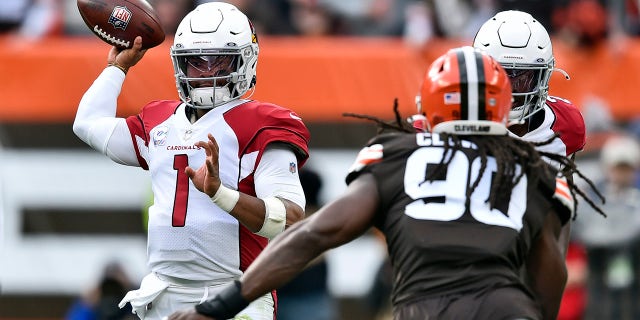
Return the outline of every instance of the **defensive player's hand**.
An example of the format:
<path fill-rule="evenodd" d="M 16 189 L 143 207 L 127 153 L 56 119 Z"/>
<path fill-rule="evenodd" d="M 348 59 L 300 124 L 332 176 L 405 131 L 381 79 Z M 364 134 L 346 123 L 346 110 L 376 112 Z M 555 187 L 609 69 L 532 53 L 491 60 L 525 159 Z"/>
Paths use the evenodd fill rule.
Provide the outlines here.
<path fill-rule="evenodd" d="M 137 64 L 143 57 L 147 50 L 142 50 L 142 38 L 139 36 L 135 38 L 132 48 L 128 49 L 120 49 L 114 46 L 109 52 L 107 60 L 108 64 L 113 64 L 119 66 L 123 68 L 125 72 L 131 67 Z"/>
<path fill-rule="evenodd" d="M 219 148 L 215 139 L 212 134 L 208 134 L 209 141 L 198 141 L 195 145 L 204 149 L 206 154 L 206 161 L 201 167 L 196 170 L 190 167 L 185 168 L 185 172 L 192 181 L 198 190 L 205 193 L 211 198 L 217 191 L 221 183 L 219 175 Z"/>
<path fill-rule="evenodd" d="M 177 311 L 170 315 L 168 318 L 166 317 L 162 320 L 209 320 L 213 319 L 200 314 L 194 309 L 196 308 L 190 308 L 183 310 Z"/>

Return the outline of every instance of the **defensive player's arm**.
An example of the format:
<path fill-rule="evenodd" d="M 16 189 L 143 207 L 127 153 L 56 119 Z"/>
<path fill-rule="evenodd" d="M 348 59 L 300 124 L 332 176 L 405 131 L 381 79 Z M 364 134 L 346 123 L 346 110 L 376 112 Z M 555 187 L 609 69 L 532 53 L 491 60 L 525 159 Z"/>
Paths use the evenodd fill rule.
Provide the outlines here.
<path fill-rule="evenodd" d="M 251 265 L 244 274 L 239 282 L 225 288 L 222 292 L 211 299 L 191 309 L 176 312 L 170 316 L 168 320 L 202 319 L 202 314 L 216 319 L 224 319 L 231 318 L 245 307 L 248 303 L 288 282 L 304 269 L 307 264 L 326 250 L 339 246 L 356 238 L 368 230 L 372 225 L 379 203 L 379 196 L 375 181 L 371 174 L 362 174 L 349 185 L 345 193 L 337 199 L 325 206 L 308 218 L 294 225 L 272 241 Z"/>
<path fill-rule="evenodd" d="M 533 291 L 542 307 L 543 319 L 556 319 L 567 278 L 567 271 L 565 263 L 565 256 L 566 248 L 562 249 L 562 241 L 561 237 L 562 229 L 562 225 L 557 213 L 552 208 L 545 218 L 544 225 L 538 237 L 534 242 L 526 264 L 527 277 L 530 287 Z"/>
<path fill-rule="evenodd" d="M 553 200 L 554 206 L 558 211 L 563 212 L 560 220 L 563 225 L 559 235 L 558 245 L 559 249 L 562 253 L 563 257 L 566 257 L 571 237 L 571 228 L 574 209 L 573 198 L 569 189 L 569 185 L 573 184 L 573 175 L 570 173 L 565 173 L 560 176 L 556 177 L 556 190 L 554 193 Z M 571 156 L 571 160 L 574 161 L 575 154 Z"/>
<path fill-rule="evenodd" d="M 560 237 L 559 245 L 560 243 L 560 249 L 563 250 L 563 255 L 566 257 L 569 246 L 569 243 L 571 239 L 571 235 L 572 219 L 574 217 L 570 217 L 563 226 Z M 562 175 L 564 176 L 568 184 L 573 184 L 573 174 L 570 172 L 568 172 L 568 168 L 561 168 L 561 170 L 566 171 Z M 576 152 L 566 156 L 573 162 L 575 162 Z"/>
<path fill-rule="evenodd" d="M 266 250 L 256 260 L 242 277 L 243 288 L 242 292 L 245 297 L 252 300 L 284 284 L 305 268 L 306 264 L 327 250 L 344 244 L 356 238 L 366 232 L 372 225 L 378 206 L 379 198 L 375 180 L 371 174 L 363 174 L 350 184 L 342 196 L 322 208 L 310 217 L 293 226 L 267 246 Z"/>
<path fill-rule="evenodd" d="M 117 102 L 125 77 L 125 71 L 139 61 L 145 53 L 141 48 L 141 38 L 137 37 L 132 49 L 118 51 L 114 46 L 109 53 L 108 60 L 109 66 L 102 72 L 83 96 L 79 104 L 73 126 L 74 133 L 83 141 L 96 150 L 107 155 L 116 162 L 129 165 L 139 165 L 128 128 L 125 119 L 116 117 Z"/>

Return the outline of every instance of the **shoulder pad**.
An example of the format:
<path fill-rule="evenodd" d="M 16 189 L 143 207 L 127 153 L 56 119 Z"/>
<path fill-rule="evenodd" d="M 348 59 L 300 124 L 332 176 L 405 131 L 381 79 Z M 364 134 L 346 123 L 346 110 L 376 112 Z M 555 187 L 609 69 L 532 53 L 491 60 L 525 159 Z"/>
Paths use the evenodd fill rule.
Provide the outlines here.
<path fill-rule="evenodd" d="M 353 172 L 357 172 L 368 165 L 382 161 L 383 155 L 383 144 L 372 144 L 374 145 L 367 146 L 360 150 L 354 162 L 349 169 L 349 173 Z"/>
<path fill-rule="evenodd" d="M 566 154 L 570 155 L 578 151 L 582 150 L 586 142 L 586 128 L 583 116 L 579 109 L 569 101 L 561 98 L 549 96 L 546 102 L 554 114 L 556 119 L 552 125 L 552 130 L 560 135 L 560 138 L 566 146 Z"/>

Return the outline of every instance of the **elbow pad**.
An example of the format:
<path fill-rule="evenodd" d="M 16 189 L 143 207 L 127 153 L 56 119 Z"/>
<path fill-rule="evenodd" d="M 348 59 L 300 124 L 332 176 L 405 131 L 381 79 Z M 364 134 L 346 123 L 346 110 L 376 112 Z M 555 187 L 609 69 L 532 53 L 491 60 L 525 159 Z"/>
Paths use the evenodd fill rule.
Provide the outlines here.
<path fill-rule="evenodd" d="M 279 199 L 275 197 L 270 197 L 263 199 L 265 204 L 265 219 L 262 227 L 256 234 L 267 238 L 271 240 L 272 239 L 279 234 L 284 231 L 285 226 L 286 222 L 286 209 L 284 203 Z"/>

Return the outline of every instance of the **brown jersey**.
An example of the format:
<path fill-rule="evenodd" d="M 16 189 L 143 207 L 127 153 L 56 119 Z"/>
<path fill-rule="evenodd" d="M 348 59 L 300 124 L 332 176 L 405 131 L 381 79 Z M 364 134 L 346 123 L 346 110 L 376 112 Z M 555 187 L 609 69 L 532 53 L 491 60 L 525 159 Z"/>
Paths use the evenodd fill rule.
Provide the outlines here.
<path fill-rule="evenodd" d="M 530 172 L 540 177 L 535 186 L 524 175 L 509 194 L 500 194 L 494 208 L 489 205 L 492 180 L 497 170 L 495 158 L 488 156 L 485 170 L 476 188 L 467 201 L 467 191 L 480 174 L 481 158 L 473 143 L 463 140 L 462 147 L 454 152 L 448 166 L 441 164 L 444 148 L 440 136 L 427 133 L 413 134 L 388 134 L 377 136 L 362 150 L 347 177 L 347 184 L 363 173 L 371 173 L 375 178 L 381 202 L 374 225 L 385 234 L 393 270 L 394 284 L 392 298 L 394 306 L 414 302 L 418 299 L 435 299 L 447 296 L 475 294 L 508 287 L 516 289 L 531 297 L 529 290 L 519 277 L 519 272 L 552 204 L 552 197 L 556 188 L 555 175 L 540 171 Z M 566 223 L 568 215 L 560 218 Z M 553 170 L 545 167 L 537 170 Z"/>

